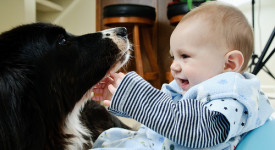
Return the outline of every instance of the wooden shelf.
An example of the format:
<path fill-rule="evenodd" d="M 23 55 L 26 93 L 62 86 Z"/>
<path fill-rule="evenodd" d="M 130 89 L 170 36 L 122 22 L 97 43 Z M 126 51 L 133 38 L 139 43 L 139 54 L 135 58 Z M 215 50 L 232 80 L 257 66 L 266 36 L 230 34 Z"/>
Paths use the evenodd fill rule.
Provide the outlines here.
<path fill-rule="evenodd" d="M 36 8 L 38 11 L 49 12 L 57 12 L 55 11 L 59 12 L 63 10 L 63 9 L 64 8 L 59 5 L 51 1 L 47 0 L 36 0 Z"/>

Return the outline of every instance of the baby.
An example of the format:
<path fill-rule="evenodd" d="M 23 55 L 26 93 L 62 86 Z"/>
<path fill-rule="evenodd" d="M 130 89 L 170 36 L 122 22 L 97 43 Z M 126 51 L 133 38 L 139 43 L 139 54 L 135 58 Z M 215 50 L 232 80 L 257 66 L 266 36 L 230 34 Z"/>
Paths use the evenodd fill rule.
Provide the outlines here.
<path fill-rule="evenodd" d="M 104 103 L 109 105 L 109 111 L 115 114 L 122 116 L 130 117 L 142 123 L 142 127 L 137 131 L 127 131 L 123 129 L 110 129 L 103 133 L 95 143 L 95 148 L 100 147 L 120 148 L 163 149 L 234 149 L 246 133 L 264 124 L 273 111 L 268 99 L 260 89 L 260 83 L 257 77 L 252 74 L 245 72 L 253 50 L 253 32 L 244 15 L 237 8 L 218 2 L 207 2 L 194 9 L 184 16 L 173 32 L 170 39 L 170 53 L 173 60 L 170 68 L 174 79 L 170 84 L 163 84 L 161 91 L 156 89 L 134 72 L 130 72 L 125 75 L 121 73 L 112 73 L 110 78 L 106 78 L 104 83 L 100 83 L 94 91 L 104 93 L 104 96 L 94 97 L 95 100 L 105 99 Z"/>

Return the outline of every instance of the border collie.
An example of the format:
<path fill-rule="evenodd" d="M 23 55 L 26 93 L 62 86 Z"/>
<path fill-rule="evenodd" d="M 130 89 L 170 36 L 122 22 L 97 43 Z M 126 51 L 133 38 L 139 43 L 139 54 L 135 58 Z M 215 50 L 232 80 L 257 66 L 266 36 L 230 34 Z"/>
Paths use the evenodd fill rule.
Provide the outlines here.
<path fill-rule="evenodd" d="M 90 148 L 96 139 L 103 131 L 112 127 L 130 128 L 121 122 L 114 116 L 108 113 L 104 107 L 91 100 L 91 88 L 107 76 L 110 71 L 116 71 L 124 65 L 128 60 L 130 56 L 130 45 L 127 36 L 126 27 L 114 28 L 95 33 L 78 36 L 66 32 L 65 29 L 59 26 L 45 23 L 34 23 L 20 26 L 5 32 L 0 35 L 0 150 L 19 150 L 32 149 L 61 150 L 66 149 L 77 150 Z"/>

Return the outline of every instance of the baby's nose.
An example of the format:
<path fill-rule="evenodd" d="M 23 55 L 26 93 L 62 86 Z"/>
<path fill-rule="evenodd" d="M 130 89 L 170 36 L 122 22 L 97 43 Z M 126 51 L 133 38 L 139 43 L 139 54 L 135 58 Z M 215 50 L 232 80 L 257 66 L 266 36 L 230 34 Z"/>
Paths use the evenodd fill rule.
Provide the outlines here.
<path fill-rule="evenodd" d="M 179 64 L 174 61 L 171 65 L 170 68 L 171 70 L 177 72 L 181 71 L 181 68 Z"/>

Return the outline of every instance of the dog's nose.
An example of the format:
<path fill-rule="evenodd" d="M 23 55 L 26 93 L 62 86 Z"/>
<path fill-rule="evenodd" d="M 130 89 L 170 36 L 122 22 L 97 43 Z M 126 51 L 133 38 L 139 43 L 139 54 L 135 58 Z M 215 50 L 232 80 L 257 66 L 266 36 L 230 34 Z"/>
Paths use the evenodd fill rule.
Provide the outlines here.
<path fill-rule="evenodd" d="M 116 35 L 126 38 L 127 38 L 127 29 L 124 27 L 118 27 L 116 30 Z"/>

